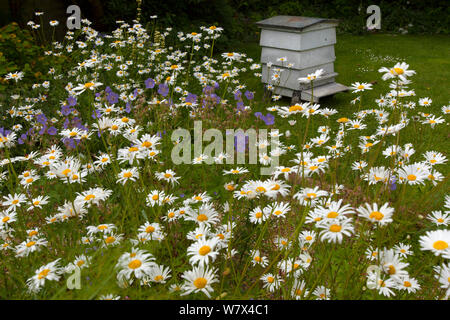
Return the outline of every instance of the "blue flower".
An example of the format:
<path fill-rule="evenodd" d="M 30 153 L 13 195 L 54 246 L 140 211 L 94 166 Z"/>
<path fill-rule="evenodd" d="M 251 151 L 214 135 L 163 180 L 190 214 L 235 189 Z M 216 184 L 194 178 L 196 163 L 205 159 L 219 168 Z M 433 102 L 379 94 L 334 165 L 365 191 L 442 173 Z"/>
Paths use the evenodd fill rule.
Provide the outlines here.
<path fill-rule="evenodd" d="M 245 95 L 248 100 L 252 100 L 254 98 L 254 94 L 251 92 L 247 90 L 244 95 Z"/>
<path fill-rule="evenodd" d="M 67 100 L 69 108 L 70 107 L 72 107 L 76 105 L 77 103 L 77 99 L 75 97 L 71 96 L 69 96 Z"/>
<path fill-rule="evenodd" d="M 164 83 L 160 83 L 158 89 L 158 93 L 165 97 L 166 96 L 167 96 L 169 92 L 169 87 Z"/>
<path fill-rule="evenodd" d="M 151 78 L 147 78 L 149 79 L 145 80 L 145 85 L 147 89 L 149 88 L 151 88 L 149 89 L 154 88 L 155 84 L 155 81 Z"/>

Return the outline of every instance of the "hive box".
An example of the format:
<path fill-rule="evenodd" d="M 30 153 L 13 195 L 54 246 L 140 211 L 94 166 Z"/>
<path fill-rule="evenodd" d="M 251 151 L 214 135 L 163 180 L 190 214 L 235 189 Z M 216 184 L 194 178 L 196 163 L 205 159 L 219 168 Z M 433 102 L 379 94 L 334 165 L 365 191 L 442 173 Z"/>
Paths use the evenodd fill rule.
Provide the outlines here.
<path fill-rule="evenodd" d="M 348 87 L 334 82 L 337 74 L 334 70 L 336 34 L 335 29 L 338 24 L 338 20 L 295 16 L 276 16 L 256 23 L 261 29 L 260 44 L 262 48 L 261 56 L 262 70 L 262 82 L 274 86 L 274 93 L 290 97 L 299 97 L 303 100 L 318 102 L 319 98 L 348 90 Z M 298 78 L 305 77 L 319 69 L 323 69 L 325 73 L 322 78 L 314 82 L 314 91 L 312 92 L 310 83 L 299 83 Z M 276 68 L 283 69 L 278 80 L 271 80 Z M 286 57 L 288 62 L 276 61 L 280 57 Z M 290 68 L 286 67 L 290 63 L 295 64 Z M 273 63 L 269 69 L 268 62 Z"/>

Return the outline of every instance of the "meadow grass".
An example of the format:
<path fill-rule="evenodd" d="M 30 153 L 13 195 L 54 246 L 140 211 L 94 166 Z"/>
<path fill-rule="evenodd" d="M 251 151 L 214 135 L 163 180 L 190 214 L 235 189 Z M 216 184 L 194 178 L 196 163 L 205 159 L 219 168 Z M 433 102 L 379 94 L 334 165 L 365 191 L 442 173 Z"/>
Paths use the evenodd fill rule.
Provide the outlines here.
<path fill-rule="evenodd" d="M 214 44 L 208 30 L 217 35 L 216 27 L 176 36 L 168 31 L 164 41 L 157 38 L 151 25 L 148 30 L 122 25 L 104 45 L 98 43 L 95 31 L 87 27 L 73 35 L 83 44 L 76 44 L 71 39 L 63 47 L 53 46 L 53 50 L 67 55 L 67 64 L 54 65 L 54 72 L 49 73 L 50 85 L 31 88 L 11 77 L 8 92 L 16 96 L 5 101 L 2 136 L 2 260 L 1 260 L 0 297 L 10 299 L 96 299 L 118 297 L 122 299 L 438 299 L 448 296 L 448 281 L 438 275 L 448 272 L 448 249 L 429 249 L 449 242 L 448 122 L 438 123 L 434 128 L 423 122 L 430 118 L 422 112 L 448 118 L 441 108 L 448 103 L 448 92 L 444 89 L 450 72 L 448 68 L 449 37 L 374 34 L 365 36 L 338 35 L 335 68 L 339 75 L 337 81 L 349 86 L 355 82 L 373 83 L 371 90 L 343 93 L 320 101 L 320 107 L 305 103 L 292 107 L 287 99 L 273 100 L 263 88 L 258 73 L 260 49 L 257 43 L 237 44 L 227 53 L 214 53 L 210 46 L 197 50 L 191 44 Z M 171 136 L 175 129 L 184 127 L 192 133 L 194 120 L 202 120 L 204 129 L 279 129 L 282 155 L 273 177 L 258 174 L 261 164 L 175 164 L 171 154 L 175 144 Z M 382 80 L 378 69 L 406 61 L 415 74 L 409 87 L 416 95 L 403 96 L 392 108 L 377 105 L 375 100 L 389 93 L 389 81 Z M 73 273 L 74 264 L 81 267 L 81 290 L 68 290 L 66 281 Z M 381 126 L 406 123 L 396 134 L 375 134 Z M 381 153 L 391 145 L 414 151 L 412 155 L 399 152 L 388 158 Z M 342 124 L 358 118 L 368 127 L 360 131 Z M 435 164 L 422 156 L 429 150 L 444 158 Z M 275 115 L 273 124 L 255 117 L 256 112 Z M 407 165 L 415 165 L 426 177 L 412 177 Z M 317 130 L 326 126 L 326 143 L 312 142 L 321 135 Z M 384 167 L 387 172 L 378 180 L 369 169 Z M 376 273 L 367 272 L 370 265 L 376 265 L 384 282 L 377 283 Z M 444 222 L 429 220 L 433 211 L 442 211 Z M 215 270 L 208 276 L 198 260 L 211 255 L 204 265 Z M 355 161 L 366 161 L 368 166 L 360 171 L 351 169 Z M 431 107 L 418 106 L 418 98 L 431 97 Z M 34 203 L 38 195 L 49 197 L 42 209 Z M 335 109 L 339 113 L 326 117 L 318 110 Z M 440 174 L 438 182 L 429 177 L 436 167 Z M 257 224 L 249 218 L 255 212 L 262 213 Z M 371 205 L 370 219 L 362 212 L 366 204 Z M 375 114 L 380 110 L 389 115 L 386 119 Z M 350 101 L 361 95 L 361 103 L 351 104 Z M 408 101 L 416 102 L 415 108 L 405 108 Z M 74 44 L 72 52 L 67 52 L 67 45 Z M 53 126 L 58 134 L 48 133 Z M 237 52 L 247 53 L 239 59 Z M 56 265 L 47 265 L 59 258 Z"/>

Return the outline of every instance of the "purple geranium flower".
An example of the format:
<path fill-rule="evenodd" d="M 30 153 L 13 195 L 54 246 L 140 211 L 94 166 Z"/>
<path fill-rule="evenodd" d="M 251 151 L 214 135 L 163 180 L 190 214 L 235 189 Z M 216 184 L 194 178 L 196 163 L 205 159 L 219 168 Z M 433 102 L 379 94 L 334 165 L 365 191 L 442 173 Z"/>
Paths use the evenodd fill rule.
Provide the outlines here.
<path fill-rule="evenodd" d="M 252 100 L 254 98 L 254 94 L 251 92 L 247 90 L 244 95 L 245 95 L 248 100 Z"/>
<path fill-rule="evenodd" d="M 72 107 L 76 105 L 77 103 L 77 99 L 74 97 L 73 96 L 69 96 L 67 100 L 69 107 Z"/>
<path fill-rule="evenodd" d="M 158 89 L 158 93 L 165 97 L 166 96 L 167 96 L 169 92 L 169 87 L 164 83 L 160 83 Z"/>
<path fill-rule="evenodd" d="M 155 81 L 151 78 L 147 78 L 149 79 L 145 80 L 145 84 L 146 88 L 150 88 L 150 89 L 154 88 L 155 84 Z"/>
<path fill-rule="evenodd" d="M 55 127 L 51 126 L 51 127 L 47 129 L 47 133 L 50 135 L 55 135 L 57 133 L 57 129 Z"/>

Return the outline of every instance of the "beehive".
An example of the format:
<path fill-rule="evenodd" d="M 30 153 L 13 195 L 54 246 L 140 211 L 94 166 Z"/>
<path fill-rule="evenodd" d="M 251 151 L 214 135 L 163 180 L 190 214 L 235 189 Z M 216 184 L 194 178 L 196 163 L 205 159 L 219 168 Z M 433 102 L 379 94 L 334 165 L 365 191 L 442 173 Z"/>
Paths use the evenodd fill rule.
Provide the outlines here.
<path fill-rule="evenodd" d="M 261 56 L 262 70 L 262 82 L 274 85 L 274 92 L 283 96 L 294 97 L 300 96 L 301 100 L 310 101 L 313 93 L 313 99 L 316 103 L 322 97 L 349 90 L 347 86 L 334 82 L 337 74 L 334 70 L 336 34 L 335 28 L 338 24 L 338 20 L 296 16 L 276 16 L 271 18 L 257 22 L 257 26 L 261 28 L 260 44 L 262 48 Z M 312 91 L 309 83 L 299 83 L 298 78 L 305 77 L 319 69 L 323 69 L 325 73 L 322 78 L 314 82 L 314 91 Z M 277 80 L 272 80 L 273 72 L 277 67 L 283 70 Z M 286 57 L 288 62 L 276 61 L 282 57 Z M 288 63 L 294 63 L 293 67 L 287 68 Z M 268 63 L 272 63 L 272 67 L 268 67 Z"/>

